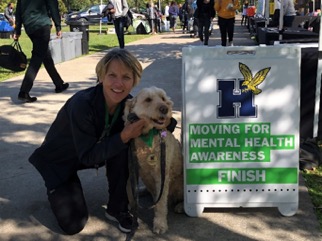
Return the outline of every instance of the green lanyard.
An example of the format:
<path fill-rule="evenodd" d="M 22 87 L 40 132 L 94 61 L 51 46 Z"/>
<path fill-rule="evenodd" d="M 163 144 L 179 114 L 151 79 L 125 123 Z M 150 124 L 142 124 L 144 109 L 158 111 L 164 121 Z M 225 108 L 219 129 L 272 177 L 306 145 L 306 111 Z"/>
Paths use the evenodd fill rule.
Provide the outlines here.
<path fill-rule="evenodd" d="M 120 112 L 120 105 L 118 105 L 113 115 L 112 121 L 110 123 L 109 117 L 108 108 L 106 104 L 105 105 L 105 125 L 104 132 L 105 136 L 109 136 L 110 132 L 110 131 L 112 127 L 116 121 Z"/>

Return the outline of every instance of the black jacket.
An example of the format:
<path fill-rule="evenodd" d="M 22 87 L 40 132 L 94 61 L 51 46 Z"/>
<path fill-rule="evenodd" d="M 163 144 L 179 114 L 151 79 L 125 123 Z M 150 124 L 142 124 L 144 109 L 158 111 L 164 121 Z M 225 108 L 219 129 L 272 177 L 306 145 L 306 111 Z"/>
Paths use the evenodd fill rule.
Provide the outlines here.
<path fill-rule="evenodd" d="M 125 125 L 122 119 L 125 101 L 132 96 L 129 96 L 121 102 L 121 110 L 115 123 L 110 130 L 110 135 L 104 137 L 100 140 L 102 134 L 105 126 L 105 103 L 102 86 L 100 83 L 99 85 L 80 91 L 70 98 L 58 113 L 56 118 L 49 130 L 42 145 L 34 151 L 29 160 L 37 169 L 40 173 L 45 181 L 46 187 L 50 190 L 65 182 L 77 172 L 77 170 L 102 166 L 105 164 L 105 160 L 115 156 L 120 152 L 127 151 L 128 145 L 123 143 L 120 137 L 120 133 Z"/>
<path fill-rule="evenodd" d="M 58 6 L 58 0 L 18 0 L 16 8 L 16 14 L 15 25 L 16 23 L 15 33 L 19 35 L 21 34 L 22 23 L 24 27 L 27 34 L 31 34 L 37 30 L 45 26 L 51 26 L 52 24 L 51 18 L 55 25 L 57 31 L 61 31 L 61 19 Z"/>
<path fill-rule="evenodd" d="M 214 4 L 214 0 L 210 0 L 210 2 L 206 4 L 206 3 L 203 2 L 203 0 L 197 0 L 197 12 L 195 17 L 198 18 L 202 18 L 207 19 L 214 18 L 215 16 Z"/>

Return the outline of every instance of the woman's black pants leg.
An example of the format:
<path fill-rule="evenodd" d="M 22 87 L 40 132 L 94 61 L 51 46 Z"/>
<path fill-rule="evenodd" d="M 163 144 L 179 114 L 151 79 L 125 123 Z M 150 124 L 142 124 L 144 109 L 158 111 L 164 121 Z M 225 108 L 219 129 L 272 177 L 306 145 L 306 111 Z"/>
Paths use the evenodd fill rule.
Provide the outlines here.
<path fill-rule="evenodd" d="M 80 181 L 76 174 L 73 178 L 66 183 L 57 188 L 52 190 L 48 190 L 47 195 L 53 212 L 57 220 L 59 225 L 63 231 L 67 234 L 72 235 L 80 232 L 85 226 L 87 222 L 88 218 L 88 210 L 86 205 L 84 196 Z"/>

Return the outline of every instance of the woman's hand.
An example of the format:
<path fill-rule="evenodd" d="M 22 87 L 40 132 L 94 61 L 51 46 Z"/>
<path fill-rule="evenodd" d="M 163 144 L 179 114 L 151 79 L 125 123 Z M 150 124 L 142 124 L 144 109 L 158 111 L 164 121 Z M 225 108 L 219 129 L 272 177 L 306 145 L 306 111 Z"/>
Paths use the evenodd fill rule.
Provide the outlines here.
<path fill-rule="evenodd" d="M 143 119 L 141 119 L 133 123 L 126 125 L 122 131 L 120 135 L 123 142 L 124 143 L 126 143 L 130 141 L 130 139 L 132 139 L 138 137 L 142 134 L 142 131 L 146 123 L 147 122 Z"/>

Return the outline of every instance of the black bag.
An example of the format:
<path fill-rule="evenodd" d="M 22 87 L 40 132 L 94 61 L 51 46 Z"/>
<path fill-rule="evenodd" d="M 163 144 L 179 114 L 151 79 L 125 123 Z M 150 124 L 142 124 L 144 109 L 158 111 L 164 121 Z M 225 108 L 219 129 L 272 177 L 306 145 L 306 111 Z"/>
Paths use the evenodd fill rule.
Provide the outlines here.
<path fill-rule="evenodd" d="M 299 166 L 300 170 L 308 169 L 309 170 L 319 167 L 322 163 L 322 153 L 319 146 L 318 145 L 316 139 L 312 138 L 314 139 L 301 140 L 300 145 L 300 160 Z"/>
<path fill-rule="evenodd" d="M 125 21 L 124 26 L 127 27 L 128 27 L 133 24 L 133 16 L 130 10 L 129 10 L 126 15 L 125 17 Z"/>
<path fill-rule="evenodd" d="M 108 3 L 102 11 L 103 18 L 104 17 L 109 15 L 113 15 L 114 5 L 113 6 L 112 2 L 108 2 Z"/>
<path fill-rule="evenodd" d="M 147 34 L 147 32 L 142 22 L 137 26 L 136 30 L 136 34 Z"/>
<path fill-rule="evenodd" d="M 15 72 L 23 71 L 26 69 L 27 65 L 27 58 L 25 54 L 23 53 L 20 45 L 18 41 L 15 40 L 11 45 L 6 45 L 0 46 L 0 66 L 7 69 L 11 70 Z"/>

